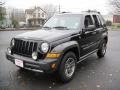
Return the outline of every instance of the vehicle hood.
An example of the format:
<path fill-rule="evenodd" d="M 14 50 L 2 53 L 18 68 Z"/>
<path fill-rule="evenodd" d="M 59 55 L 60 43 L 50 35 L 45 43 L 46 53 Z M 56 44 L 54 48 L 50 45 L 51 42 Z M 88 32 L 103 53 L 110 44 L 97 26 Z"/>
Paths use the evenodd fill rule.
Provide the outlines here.
<path fill-rule="evenodd" d="M 35 30 L 37 31 L 32 31 L 21 34 L 15 37 L 16 38 L 28 39 L 35 40 L 42 40 L 46 41 L 51 42 L 58 40 L 63 39 L 70 36 L 77 34 L 77 31 L 76 33 L 77 30 Z"/>

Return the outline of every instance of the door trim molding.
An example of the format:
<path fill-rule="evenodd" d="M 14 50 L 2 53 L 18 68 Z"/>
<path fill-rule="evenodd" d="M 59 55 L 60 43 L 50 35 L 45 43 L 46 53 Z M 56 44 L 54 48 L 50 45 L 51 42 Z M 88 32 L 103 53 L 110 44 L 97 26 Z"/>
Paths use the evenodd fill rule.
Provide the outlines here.
<path fill-rule="evenodd" d="M 79 61 L 76 63 L 79 63 L 87 58 L 92 54 L 98 51 L 98 49 L 95 50 L 79 58 Z"/>

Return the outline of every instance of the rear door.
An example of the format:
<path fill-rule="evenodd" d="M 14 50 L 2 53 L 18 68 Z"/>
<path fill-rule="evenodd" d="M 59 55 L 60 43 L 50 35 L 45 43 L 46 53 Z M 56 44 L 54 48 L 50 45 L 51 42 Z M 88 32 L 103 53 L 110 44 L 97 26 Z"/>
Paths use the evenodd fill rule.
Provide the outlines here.
<path fill-rule="evenodd" d="M 94 45 L 93 50 L 97 49 L 100 42 L 101 35 L 103 30 L 104 30 L 102 26 L 102 23 L 99 17 L 99 15 L 92 15 L 94 22 L 94 24 L 96 28 L 94 31 L 95 32 L 96 32 L 94 41 Z"/>

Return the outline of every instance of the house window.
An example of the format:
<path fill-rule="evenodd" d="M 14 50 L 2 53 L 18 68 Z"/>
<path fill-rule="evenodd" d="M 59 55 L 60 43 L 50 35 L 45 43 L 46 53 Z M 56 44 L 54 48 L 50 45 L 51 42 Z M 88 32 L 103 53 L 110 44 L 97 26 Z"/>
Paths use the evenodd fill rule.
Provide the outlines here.
<path fill-rule="evenodd" d="M 38 13 L 38 17 L 40 17 L 40 13 Z"/>
<path fill-rule="evenodd" d="M 36 25 L 36 21 L 34 19 L 34 25 Z"/>
<path fill-rule="evenodd" d="M 42 17 L 44 17 L 44 13 L 42 13 Z"/>
<path fill-rule="evenodd" d="M 36 14 L 33 14 L 34 19 L 36 16 Z"/>
<path fill-rule="evenodd" d="M 38 20 L 38 24 L 40 24 L 40 20 Z"/>

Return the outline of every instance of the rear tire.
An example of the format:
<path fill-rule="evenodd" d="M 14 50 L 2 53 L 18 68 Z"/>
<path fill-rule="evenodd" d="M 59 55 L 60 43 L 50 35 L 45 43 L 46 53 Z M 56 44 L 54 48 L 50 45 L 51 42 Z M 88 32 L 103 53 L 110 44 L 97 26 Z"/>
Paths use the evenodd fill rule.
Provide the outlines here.
<path fill-rule="evenodd" d="M 97 53 L 97 56 L 100 58 L 104 57 L 106 53 L 107 45 L 106 41 L 104 40 L 103 40 L 99 49 Z"/>
<path fill-rule="evenodd" d="M 74 75 L 75 75 L 76 65 L 76 60 L 77 62 L 76 56 L 73 52 L 70 52 L 66 53 L 62 59 L 62 60 L 59 71 L 59 75 L 63 83 L 64 81 L 64 83 L 68 82 L 73 79 Z"/>

